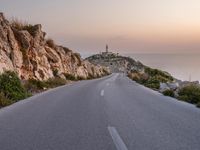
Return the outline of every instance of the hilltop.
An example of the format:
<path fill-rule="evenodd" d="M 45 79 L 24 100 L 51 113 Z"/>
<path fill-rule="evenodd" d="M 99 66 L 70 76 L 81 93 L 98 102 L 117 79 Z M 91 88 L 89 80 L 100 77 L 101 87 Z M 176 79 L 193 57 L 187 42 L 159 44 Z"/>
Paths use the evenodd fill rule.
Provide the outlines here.
<path fill-rule="evenodd" d="M 111 72 L 128 72 L 132 70 L 136 70 L 141 71 L 143 70 L 145 66 L 141 63 L 138 61 L 133 60 L 132 58 L 121 56 L 117 53 L 108 52 L 104 52 L 100 54 L 96 54 L 91 56 L 85 59 L 92 63 L 96 65 L 99 65 L 104 66 L 109 68 Z"/>

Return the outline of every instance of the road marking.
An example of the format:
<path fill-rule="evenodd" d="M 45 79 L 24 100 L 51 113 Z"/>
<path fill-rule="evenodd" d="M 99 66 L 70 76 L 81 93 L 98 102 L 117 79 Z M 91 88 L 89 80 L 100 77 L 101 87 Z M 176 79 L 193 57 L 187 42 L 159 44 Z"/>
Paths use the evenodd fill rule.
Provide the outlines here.
<path fill-rule="evenodd" d="M 105 84 L 108 86 L 109 86 L 109 83 Z"/>
<path fill-rule="evenodd" d="M 118 150 L 128 150 L 124 142 L 123 141 L 115 128 L 116 127 L 110 127 L 109 125 L 108 130 L 110 134 L 117 149 Z"/>
<path fill-rule="evenodd" d="M 101 94 L 99 95 L 104 96 L 104 90 L 101 90 Z"/>

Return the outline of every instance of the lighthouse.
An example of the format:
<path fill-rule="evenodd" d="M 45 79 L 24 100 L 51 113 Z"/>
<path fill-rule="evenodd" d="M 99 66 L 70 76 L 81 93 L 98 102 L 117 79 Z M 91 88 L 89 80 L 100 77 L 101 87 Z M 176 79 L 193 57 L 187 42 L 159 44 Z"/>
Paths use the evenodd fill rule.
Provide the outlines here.
<path fill-rule="evenodd" d="M 108 53 L 108 45 L 106 45 L 106 53 Z"/>

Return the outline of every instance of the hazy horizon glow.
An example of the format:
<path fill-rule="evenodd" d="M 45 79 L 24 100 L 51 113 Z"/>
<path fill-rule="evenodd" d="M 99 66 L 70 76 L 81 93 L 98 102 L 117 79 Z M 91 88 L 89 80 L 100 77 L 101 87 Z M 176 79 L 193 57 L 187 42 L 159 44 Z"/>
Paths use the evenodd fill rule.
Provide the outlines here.
<path fill-rule="evenodd" d="M 39 23 L 43 25 L 43 30 L 47 32 L 49 37 L 53 38 L 58 43 L 81 52 L 98 52 L 104 50 L 105 45 L 107 42 L 112 49 L 119 52 L 134 53 L 200 53 L 200 0 L 139 0 L 108 0 L 59 0 L 55 1 L 51 0 L 1 0 L 0 11 L 4 12 L 7 17 L 17 17 L 21 19 L 35 24 Z"/>

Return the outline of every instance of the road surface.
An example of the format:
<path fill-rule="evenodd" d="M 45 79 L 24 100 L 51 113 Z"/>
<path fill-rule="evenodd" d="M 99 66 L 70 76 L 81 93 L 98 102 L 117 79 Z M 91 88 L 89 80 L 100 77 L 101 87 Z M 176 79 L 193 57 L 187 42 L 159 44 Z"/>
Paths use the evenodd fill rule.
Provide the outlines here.
<path fill-rule="evenodd" d="M 112 74 L 112 75 L 99 79 L 87 81 L 82 81 L 54 89 L 37 95 L 0 110 L 0 150 L 200 150 L 200 110 L 193 105 L 178 101 L 169 97 L 165 97 L 158 93 L 142 86 L 130 80 L 123 74 Z"/>

